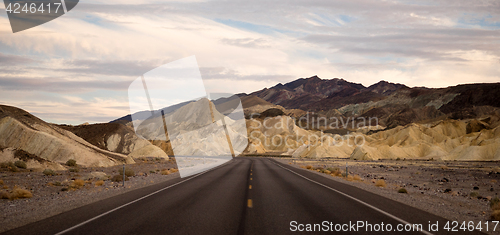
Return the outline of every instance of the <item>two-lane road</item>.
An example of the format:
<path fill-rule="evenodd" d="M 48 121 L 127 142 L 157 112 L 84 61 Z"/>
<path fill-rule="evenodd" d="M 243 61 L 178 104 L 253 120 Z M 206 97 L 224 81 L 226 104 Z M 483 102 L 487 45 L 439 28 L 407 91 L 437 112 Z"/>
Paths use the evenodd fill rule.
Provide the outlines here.
<path fill-rule="evenodd" d="M 104 200 L 9 231 L 4 234 L 177 234 L 280 234 L 297 233 L 290 230 L 305 229 L 307 224 L 321 224 L 325 221 L 331 222 L 331 228 L 335 229 L 335 224 L 344 225 L 343 229 L 347 229 L 346 225 L 361 222 L 371 224 L 374 231 L 383 222 L 385 230 L 390 225 L 394 231 L 399 224 L 422 224 L 426 231 L 429 222 L 443 224 L 447 221 L 439 217 L 348 185 L 343 184 L 308 171 L 291 167 L 266 158 L 236 158 L 231 161 L 215 169 L 184 179 L 177 179 L 124 194 Z M 362 230 L 343 232 L 350 234 L 360 234 L 373 233 Z M 445 234 L 442 230 L 434 234 Z M 421 232 L 412 232 L 416 234 L 424 234 Z"/>

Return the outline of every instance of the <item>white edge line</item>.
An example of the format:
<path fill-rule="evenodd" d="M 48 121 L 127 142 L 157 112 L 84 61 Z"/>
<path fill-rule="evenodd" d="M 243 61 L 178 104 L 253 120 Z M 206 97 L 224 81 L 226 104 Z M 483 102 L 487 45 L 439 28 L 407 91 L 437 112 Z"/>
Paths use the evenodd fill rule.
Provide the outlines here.
<path fill-rule="evenodd" d="M 377 211 L 385 215 L 402 223 L 412 225 L 413 228 L 413 224 L 406 221 L 389 213 L 369 204 L 354 197 L 335 189 L 310 179 L 296 172 L 282 166 L 268 159 L 270 161 L 274 164 L 297 175 L 309 181 L 317 184 L 333 191 L 360 203 Z M 425 230 L 423 230 L 423 225 L 422 227 L 422 231 L 419 232 L 421 232 L 428 235 L 432 235 L 433 234 Z"/>
<path fill-rule="evenodd" d="M 212 170 L 220 167 L 226 164 L 231 161 L 228 161 L 228 162 L 200 173 L 192 177 L 161 189 L 149 194 L 135 200 L 127 203 L 108 211 L 94 217 L 78 224 L 71 227 L 67 229 L 55 234 L 56 235 L 61 235 L 84 225 L 95 220 L 113 212 L 132 204 L 139 201 L 158 193 L 165 190 L 185 182 L 195 178 L 208 172 Z"/>
<path fill-rule="evenodd" d="M 65 0 L 61 0 L 61 1 L 65 15 L 67 12 L 67 8 L 66 7 Z"/>

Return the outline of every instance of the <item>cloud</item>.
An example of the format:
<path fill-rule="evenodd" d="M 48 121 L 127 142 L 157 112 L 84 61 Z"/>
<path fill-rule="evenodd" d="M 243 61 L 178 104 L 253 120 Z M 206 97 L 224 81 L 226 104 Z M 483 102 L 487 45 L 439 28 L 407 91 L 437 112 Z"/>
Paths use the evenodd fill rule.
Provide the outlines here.
<path fill-rule="evenodd" d="M 36 60 L 25 56 L 14 55 L 10 54 L 5 54 L 0 52 L 0 67 L 16 66 L 20 66 L 30 64 L 36 62 Z"/>
<path fill-rule="evenodd" d="M 121 80 L 115 81 L 91 80 L 84 81 L 63 79 L 63 78 L 46 77 L 40 78 L 14 77 L 0 76 L 0 90 L 8 90 L 12 91 L 15 90 L 32 91 L 34 90 L 39 91 L 59 93 L 78 93 L 91 91 L 99 89 L 114 90 L 126 90 L 130 84 L 130 81 L 125 81 Z"/>
<path fill-rule="evenodd" d="M 482 50 L 500 56 L 500 50 L 498 40 L 500 36 L 500 31 L 494 31 L 478 29 L 446 29 L 440 30 L 418 29 L 411 30 L 397 29 L 388 30 L 386 29 L 367 35 L 356 36 L 352 35 L 326 35 L 316 34 L 305 36 L 302 40 L 312 43 L 327 45 L 332 49 L 343 52 L 364 55 L 384 57 L 389 55 L 401 57 L 412 57 L 430 60 L 462 60 L 449 53 L 459 50 Z"/>
<path fill-rule="evenodd" d="M 12 35 L 7 17 L 0 15 L 0 101 L 15 105 L 20 105 L 50 120 L 75 123 L 117 117 L 127 113 L 127 89 L 130 82 L 142 74 L 161 65 L 192 55 L 196 56 L 205 85 L 211 90 L 234 92 L 250 92 L 301 77 L 309 77 L 316 74 L 323 78 L 339 77 L 368 86 L 381 80 L 404 83 L 410 86 L 440 87 L 470 82 L 494 82 L 500 80 L 498 65 L 500 54 L 500 25 L 499 2 L 495 0 L 479 1 L 430 0 L 418 1 L 403 0 L 397 1 L 360 0 L 348 1 L 312 0 L 269 0 L 246 1 L 240 0 L 174 1 L 160 2 L 147 0 L 121 1 L 89 0 L 81 3 L 68 14 L 35 28 Z M 82 114 L 79 110 L 89 110 Z"/>
<path fill-rule="evenodd" d="M 129 76 L 133 77 L 133 76 L 137 77 L 144 73 L 157 67 L 165 63 L 158 61 L 145 61 L 137 60 L 139 61 L 130 60 L 104 61 L 95 59 L 91 60 L 87 59 L 88 60 L 70 60 L 64 62 L 64 68 L 60 68 L 59 71 L 64 72 L 70 73 L 92 75 L 92 74 L 103 75 Z"/>
<path fill-rule="evenodd" d="M 24 109 L 45 121 L 54 123 L 75 124 L 80 124 L 86 122 L 93 123 L 104 122 L 108 122 L 129 113 L 128 102 L 124 100 L 106 97 L 104 98 L 94 97 L 90 99 L 84 99 L 77 96 L 67 95 L 56 97 L 52 97 L 46 94 L 36 92 L 22 91 L 18 91 L 16 95 L 14 92 L 6 91 L 12 97 L 18 97 L 13 99 L 4 99 L 0 104 L 9 105 Z M 21 96 L 33 98 L 29 101 L 24 101 L 18 98 Z M 40 100 L 32 99 L 36 97 Z"/>
<path fill-rule="evenodd" d="M 225 38 L 220 41 L 224 44 L 236 46 L 252 48 L 258 48 L 256 47 L 263 48 L 269 48 L 270 46 L 268 45 L 266 40 L 261 38 L 256 39 L 248 38 L 241 38 L 233 39 Z"/>

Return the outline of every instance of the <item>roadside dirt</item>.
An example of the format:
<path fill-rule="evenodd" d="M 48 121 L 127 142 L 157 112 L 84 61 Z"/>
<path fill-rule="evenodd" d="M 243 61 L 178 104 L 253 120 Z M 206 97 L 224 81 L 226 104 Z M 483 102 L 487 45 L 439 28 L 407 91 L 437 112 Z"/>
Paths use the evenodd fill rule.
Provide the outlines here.
<path fill-rule="evenodd" d="M 179 172 L 166 175 L 161 174 L 161 170 L 176 168 L 175 158 L 169 160 L 148 158 L 146 159 L 136 160 L 136 164 L 126 165 L 126 168 L 134 171 L 135 176 L 127 177 L 130 179 L 125 182 L 125 187 L 122 186 L 122 182 L 113 182 L 110 178 L 119 174 L 119 170 L 124 166 L 104 167 L 68 167 L 69 169 L 65 171 L 55 171 L 56 175 L 46 175 L 39 171 L 37 172 L 22 169 L 18 172 L 11 172 L 4 168 L 0 168 L 0 196 L 2 192 L 10 192 L 15 186 L 30 191 L 33 197 L 29 198 L 23 198 L 15 200 L 4 199 L 0 199 L 0 232 L 6 231 L 21 226 L 88 204 L 136 189 L 155 184 L 179 177 Z M 83 187 L 75 186 L 75 180 L 83 180 Z M 104 182 L 96 183 L 101 180 Z"/>
<path fill-rule="evenodd" d="M 402 161 L 390 160 L 368 161 L 359 161 L 344 159 L 334 159 L 323 161 L 307 159 L 293 160 L 283 158 L 278 160 L 298 168 L 306 168 L 311 167 L 311 171 L 326 177 L 354 186 L 443 217 L 449 220 L 468 223 L 469 221 L 482 222 L 491 221 L 490 199 L 499 197 L 500 183 L 500 162 L 428 161 L 416 161 L 408 160 Z M 334 176 L 323 173 L 321 169 L 338 169 L 340 173 L 345 175 Z M 384 181 L 386 186 L 382 187 L 376 186 L 376 181 Z M 500 225 L 496 232 L 487 232 L 491 234 L 500 234 Z M 407 193 L 397 193 L 402 188 L 406 189 Z M 349 177 L 345 178 L 346 164 Z M 490 222 L 490 226 L 495 224 Z"/>

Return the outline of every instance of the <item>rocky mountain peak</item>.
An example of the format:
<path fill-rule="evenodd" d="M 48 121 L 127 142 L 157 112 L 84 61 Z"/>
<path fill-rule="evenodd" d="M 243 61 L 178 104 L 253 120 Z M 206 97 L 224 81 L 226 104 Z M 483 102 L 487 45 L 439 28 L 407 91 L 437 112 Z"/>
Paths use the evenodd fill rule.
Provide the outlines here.
<path fill-rule="evenodd" d="M 405 85 L 397 83 L 393 83 L 383 80 L 379 81 L 379 82 L 372 85 L 367 88 L 367 90 L 380 94 L 387 95 L 389 95 L 402 88 L 409 88 Z"/>

